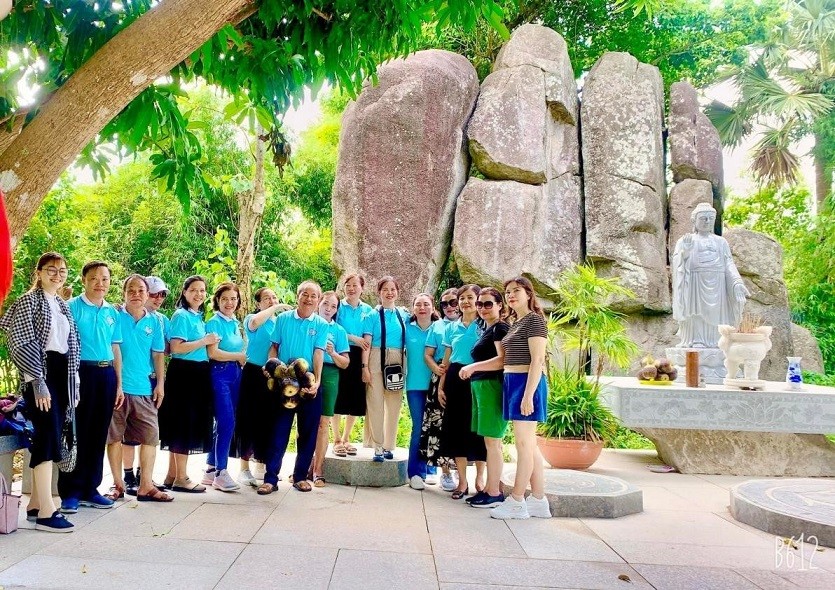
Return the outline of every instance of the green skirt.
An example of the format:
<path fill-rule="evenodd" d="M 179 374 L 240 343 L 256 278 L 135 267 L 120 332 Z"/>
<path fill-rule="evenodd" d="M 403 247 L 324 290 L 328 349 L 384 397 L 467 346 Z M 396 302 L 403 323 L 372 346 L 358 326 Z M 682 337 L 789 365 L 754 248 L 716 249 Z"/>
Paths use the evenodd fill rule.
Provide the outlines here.
<path fill-rule="evenodd" d="M 471 389 L 473 396 L 473 408 L 471 424 L 471 430 L 481 436 L 492 438 L 503 439 L 509 422 L 503 419 L 503 393 L 502 382 L 498 379 L 484 379 L 471 381 Z"/>
<path fill-rule="evenodd" d="M 323 366 L 319 394 L 323 396 L 323 403 L 322 416 L 333 416 L 337 397 L 339 389 L 339 370 L 334 364 L 325 363 Z"/>

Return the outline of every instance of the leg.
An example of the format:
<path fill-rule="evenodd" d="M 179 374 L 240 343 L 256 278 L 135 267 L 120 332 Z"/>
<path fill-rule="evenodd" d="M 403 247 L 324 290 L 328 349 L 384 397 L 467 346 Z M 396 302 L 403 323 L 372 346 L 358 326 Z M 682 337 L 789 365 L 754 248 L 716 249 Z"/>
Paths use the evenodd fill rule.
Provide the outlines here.
<path fill-rule="evenodd" d="M 371 376 L 371 383 L 366 385 L 366 395 L 367 413 L 365 423 L 367 431 L 367 441 L 377 454 L 383 449 L 384 443 L 385 405 L 383 380 L 380 363 L 380 349 L 372 349 L 369 361 Z"/>
<path fill-rule="evenodd" d="M 141 475 L 138 493 L 146 495 L 152 492 L 155 488 L 153 481 L 153 474 L 156 452 L 156 446 L 142 444 L 139 448 L 139 461 L 141 469 Z"/>
<path fill-rule="evenodd" d="M 212 367 L 212 386 L 214 394 L 214 402 L 216 422 L 216 428 L 213 443 L 213 457 L 209 461 L 209 465 L 215 467 L 219 471 L 227 469 L 230 446 L 235 426 L 235 411 L 237 403 L 237 396 L 235 392 L 238 381 L 235 371 L 239 369 L 233 364 Z"/>
<path fill-rule="evenodd" d="M 475 461 L 476 471 L 476 480 L 475 487 L 477 491 L 483 491 L 486 485 L 485 482 L 486 461 Z"/>
<path fill-rule="evenodd" d="M 324 459 L 327 450 L 329 437 L 328 432 L 330 420 L 330 417 L 322 416 L 320 419 L 317 435 L 316 447 L 315 448 L 313 464 L 313 472 L 314 476 L 322 474 Z"/>
<path fill-rule="evenodd" d="M 330 419 L 332 428 L 334 435 L 334 446 L 342 443 L 347 441 L 347 436 L 343 437 L 344 436 L 340 429 L 342 415 L 335 414 Z"/>
<path fill-rule="evenodd" d="M 37 499 L 39 511 L 38 518 L 48 518 L 52 516 L 55 511 L 55 508 L 51 494 L 52 486 L 53 461 L 44 461 L 33 468 L 33 488 L 32 492 L 33 496 L 37 493 Z"/>
<path fill-rule="evenodd" d="M 386 450 L 393 451 L 396 446 L 396 440 L 401 409 L 403 400 L 403 396 L 402 392 L 384 392 L 384 436 L 383 445 Z"/>
<path fill-rule="evenodd" d="M 516 442 L 517 454 L 517 470 L 512 495 L 515 500 L 520 501 L 524 500 L 525 492 L 531 480 L 535 468 L 536 444 L 535 438 L 536 422 L 532 421 L 513 420 L 513 425 Z M 541 473 L 542 466 L 540 461 L 539 469 Z"/>
<path fill-rule="evenodd" d="M 272 429 L 272 440 L 268 454 L 268 459 L 266 465 L 266 472 L 264 478 L 264 483 L 268 483 L 273 485 L 277 485 L 277 477 L 289 440 L 290 432 L 295 414 L 295 410 L 289 410 L 284 408 L 280 408 L 274 422 Z"/>
<path fill-rule="evenodd" d="M 356 417 L 352 415 L 346 415 L 345 420 L 345 428 L 343 434 L 341 438 L 343 444 L 350 445 L 351 440 L 351 436 L 352 430 L 356 420 Z"/>
<path fill-rule="evenodd" d="M 107 445 L 106 452 L 114 481 L 114 485 L 118 488 L 123 490 L 127 487 L 121 473 L 121 469 L 123 462 L 123 446 L 121 442 L 116 442 Z M 133 448 L 129 447 L 131 450 L 131 456 L 133 453 Z"/>
<path fill-rule="evenodd" d="M 487 451 L 487 458 L 486 465 L 487 477 L 485 491 L 492 496 L 497 496 L 500 492 L 500 481 L 503 468 L 502 441 L 501 439 L 485 437 L 485 443 Z"/>
<path fill-rule="evenodd" d="M 105 448 L 107 441 L 107 436 L 113 413 L 116 396 L 116 375 L 114 367 L 98 368 L 98 378 L 96 387 L 95 405 L 89 414 L 90 421 L 87 427 L 85 448 L 83 454 L 81 442 L 79 439 L 79 460 L 83 462 L 85 472 L 82 490 L 82 498 L 88 498 L 98 494 L 98 487 L 102 484 Z"/>
<path fill-rule="evenodd" d="M 468 461 L 466 457 L 455 457 L 454 459 L 459 475 L 459 480 L 458 485 L 455 491 L 462 492 L 468 491 L 467 466 Z"/>
<path fill-rule="evenodd" d="M 408 478 L 418 476 L 425 479 L 427 472 L 427 467 L 425 462 L 420 460 L 419 448 L 421 429 L 426 398 L 426 392 L 419 390 L 407 391 L 407 402 L 412 423 L 409 448 L 408 469 Z"/>
<path fill-rule="evenodd" d="M 321 421 L 322 396 L 318 395 L 312 400 L 301 401 L 297 409 L 297 456 L 294 471 L 294 482 L 305 481 L 312 462 L 317 440 L 317 435 Z"/>

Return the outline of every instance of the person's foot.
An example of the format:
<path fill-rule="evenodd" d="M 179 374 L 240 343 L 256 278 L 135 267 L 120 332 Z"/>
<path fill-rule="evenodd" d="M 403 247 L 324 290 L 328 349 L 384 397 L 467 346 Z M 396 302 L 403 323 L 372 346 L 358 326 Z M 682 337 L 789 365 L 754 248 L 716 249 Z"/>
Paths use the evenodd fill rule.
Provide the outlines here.
<path fill-rule="evenodd" d="M 264 463 L 256 462 L 254 469 L 252 472 L 256 480 L 263 480 L 266 472 L 266 468 Z"/>
<path fill-rule="evenodd" d="M 126 495 L 132 496 L 136 496 L 139 485 L 138 481 L 134 478 L 130 483 L 126 477 L 125 482 L 125 488 L 124 490 Z"/>
<path fill-rule="evenodd" d="M 257 480 L 249 469 L 245 469 L 240 472 L 237 481 L 242 485 L 246 485 L 254 487 L 257 487 Z"/>
<path fill-rule="evenodd" d="M 26 520 L 30 522 L 34 522 L 38 519 L 39 509 L 37 508 L 33 508 L 31 509 L 27 509 L 26 514 Z"/>
<path fill-rule="evenodd" d="M 187 477 L 183 480 L 173 480 L 171 488 L 172 491 L 188 493 L 202 493 L 206 491 L 206 486 L 195 482 Z"/>
<path fill-rule="evenodd" d="M 133 488 L 137 488 L 139 484 L 139 479 L 132 469 L 129 471 L 125 471 L 124 477 L 125 489 Z M 134 493 L 130 495 L 135 495 Z"/>
<path fill-rule="evenodd" d="M 409 484 L 412 489 L 419 490 L 424 490 L 425 486 L 423 479 L 418 475 L 415 475 L 411 477 Z"/>
<path fill-rule="evenodd" d="M 531 494 L 525 499 L 525 501 L 529 515 L 532 517 L 541 518 L 551 518 L 552 516 L 548 499 L 544 496 L 538 499 Z"/>
<path fill-rule="evenodd" d="M 67 498 L 62 500 L 60 508 L 60 512 L 64 514 L 74 514 L 78 512 L 79 500 L 75 498 Z"/>
<path fill-rule="evenodd" d="M 201 484 L 205 486 L 212 486 L 214 482 L 215 478 L 217 474 L 217 470 L 215 468 L 211 468 L 204 471 L 202 479 Z"/>
<path fill-rule="evenodd" d="M 438 478 L 436 474 L 427 474 L 426 479 L 425 477 L 424 483 L 427 485 L 437 485 L 438 483 Z"/>
<path fill-rule="evenodd" d="M 55 511 L 49 518 L 36 518 L 35 530 L 58 533 L 68 533 L 73 531 L 74 525 L 59 511 Z"/>
<path fill-rule="evenodd" d="M 530 518 L 525 501 L 520 501 L 516 500 L 511 496 L 507 496 L 503 503 L 491 510 L 490 515 L 492 518 L 505 520 L 510 519 L 526 519 Z"/>
<path fill-rule="evenodd" d="M 374 455 L 372 459 L 375 462 L 384 462 L 385 458 L 383 449 L 375 449 Z"/>
<path fill-rule="evenodd" d="M 451 492 L 455 490 L 457 486 L 457 483 L 453 477 L 451 473 L 443 473 L 441 477 L 441 486 L 444 491 Z"/>
<path fill-rule="evenodd" d="M 502 504 L 506 497 L 500 493 L 498 495 L 492 496 L 483 491 L 481 493 L 474 496 L 472 500 L 467 502 L 474 508 L 494 508 Z"/>
<path fill-rule="evenodd" d="M 98 509 L 109 509 L 113 507 L 114 501 L 96 492 L 90 496 L 79 501 L 79 506 L 90 507 Z"/>
<path fill-rule="evenodd" d="M 231 492 L 240 489 L 240 485 L 232 478 L 227 469 L 223 469 L 216 472 L 212 485 L 213 488 L 224 492 Z"/>
<path fill-rule="evenodd" d="M 394 458 L 393 452 L 389 450 L 383 450 L 383 455 L 384 459 L 389 460 L 393 460 Z"/>
<path fill-rule="evenodd" d="M 468 505 L 477 499 L 479 499 L 484 496 L 487 495 L 486 492 L 482 491 L 478 491 L 476 494 L 470 497 L 465 500 L 465 501 Z"/>

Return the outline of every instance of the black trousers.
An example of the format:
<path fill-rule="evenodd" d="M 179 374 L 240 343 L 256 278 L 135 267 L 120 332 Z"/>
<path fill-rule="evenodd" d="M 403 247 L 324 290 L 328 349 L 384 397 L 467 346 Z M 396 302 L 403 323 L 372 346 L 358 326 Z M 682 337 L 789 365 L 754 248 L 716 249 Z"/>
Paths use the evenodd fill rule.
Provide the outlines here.
<path fill-rule="evenodd" d="M 113 412 L 116 394 L 116 376 L 114 367 L 101 367 L 82 364 L 79 369 L 80 383 L 80 400 L 76 410 L 77 454 L 76 468 L 71 473 L 59 473 L 58 490 L 61 498 L 86 499 L 97 493 L 103 477 L 103 465 L 107 435 Z"/>

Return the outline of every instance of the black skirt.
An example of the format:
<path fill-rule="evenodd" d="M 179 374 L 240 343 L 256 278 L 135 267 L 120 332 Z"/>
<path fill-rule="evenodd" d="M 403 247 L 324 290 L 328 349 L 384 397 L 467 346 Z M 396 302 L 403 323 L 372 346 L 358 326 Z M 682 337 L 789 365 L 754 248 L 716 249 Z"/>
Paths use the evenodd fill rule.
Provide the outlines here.
<path fill-rule="evenodd" d="M 351 345 L 349 352 L 350 363 L 346 369 L 340 369 L 338 393 L 334 413 L 338 415 L 365 416 L 366 412 L 366 385 L 362 380 L 362 347 Z"/>
<path fill-rule="evenodd" d="M 449 457 L 465 457 L 471 461 L 486 461 L 486 449 L 483 437 L 479 436 L 471 430 L 472 410 L 472 397 L 469 380 L 460 380 L 459 371 L 465 365 L 458 363 L 452 363 L 446 372 L 444 390 L 446 397 L 446 405 L 443 417 L 441 443 L 441 455 Z"/>
<path fill-rule="evenodd" d="M 212 449 L 213 419 L 213 399 L 209 363 L 172 358 L 169 364 L 165 380 L 165 399 L 159 409 L 160 448 L 179 454 L 192 454 L 207 453 Z"/>
<path fill-rule="evenodd" d="M 34 382 L 27 383 L 22 397 L 25 401 L 24 416 L 32 422 L 33 430 L 32 443 L 29 450 L 31 455 L 29 467 L 33 468 L 46 461 L 59 461 L 61 457 L 61 438 L 64 420 L 69 403 L 68 380 L 68 358 L 66 354 L 62 354 L 49 350 L 46 355 L 46 376 L 45 380 L 50 393 L 51 403 L 49 411 L 42 411 L 36 407 L 34 392 Z"/>
<path fill-rule="evenodd" d="M 247 459 L 254 459 L 260 462 L 266 462 L 269 445 L 270 422 L 268 410 L 270 399 L 273 394 L 267 389 L 267 380 L 264 375 L 261 367 L 251 363 L 246 363 L 243 369 L 240 386 L 240 392 L 236 415 L 235 431 L 230 450 L 230 456 Z"/>

